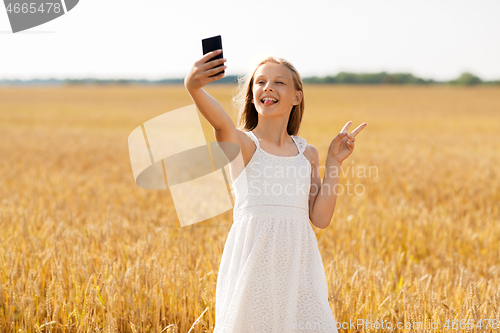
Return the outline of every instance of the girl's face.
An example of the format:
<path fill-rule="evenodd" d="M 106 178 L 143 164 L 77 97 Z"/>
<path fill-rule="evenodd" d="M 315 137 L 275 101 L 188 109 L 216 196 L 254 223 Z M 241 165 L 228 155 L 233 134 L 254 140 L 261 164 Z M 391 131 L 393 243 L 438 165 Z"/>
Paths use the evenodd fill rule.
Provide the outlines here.
<path fill-rule="evenodd" d="M 274 115 L 272 116 L 284 115 L 288 116 L 293 106 L 299 104 L 302 98 L 302 92 L 296 90 L 291 72 L 286 66 L 274 63 L 266 63 L 258 68 L 255 73 L 252 91 L 253 95 L 252 103 L 254 103 L 256 110 L 262 115 Z"/>

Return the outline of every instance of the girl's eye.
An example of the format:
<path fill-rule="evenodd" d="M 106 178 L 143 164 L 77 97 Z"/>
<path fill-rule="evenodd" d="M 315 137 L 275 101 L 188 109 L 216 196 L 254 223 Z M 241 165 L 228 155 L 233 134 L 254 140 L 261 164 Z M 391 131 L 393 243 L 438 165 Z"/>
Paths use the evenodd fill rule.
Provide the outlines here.
<path fill-rule="evenodd" d="M 279 84 L 283 84 L 283 82 L 276 82 Z"/>

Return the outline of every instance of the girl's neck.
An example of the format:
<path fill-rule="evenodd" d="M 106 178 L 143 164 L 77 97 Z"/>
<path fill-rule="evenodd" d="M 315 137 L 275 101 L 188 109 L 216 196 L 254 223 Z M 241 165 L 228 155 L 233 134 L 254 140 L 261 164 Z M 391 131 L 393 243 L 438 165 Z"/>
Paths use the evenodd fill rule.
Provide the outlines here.
<path fill-rule="evenodd" d="M 280 129 L 275 127 L 259 124 L 257 127 L 252 130 L 252 131 L 258 138 L 263 140 L 266 142 L 272 143 L 278 147 L 282 147 L 289 143 L 293 143 L 292 139 L 286 130 L 286 126 Z"/>

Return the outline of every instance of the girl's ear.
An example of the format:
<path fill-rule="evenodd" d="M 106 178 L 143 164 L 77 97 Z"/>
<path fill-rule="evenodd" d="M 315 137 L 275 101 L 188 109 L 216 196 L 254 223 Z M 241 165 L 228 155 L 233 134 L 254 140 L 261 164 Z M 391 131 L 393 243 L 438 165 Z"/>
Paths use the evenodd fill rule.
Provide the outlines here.
<path fill-rule="evenodd" d="M 303 96 L 302 91 L 297 91 L 295 95 L 294 101 L 293 105 L 297 105 L 301 103 L 302 99 Z"/>

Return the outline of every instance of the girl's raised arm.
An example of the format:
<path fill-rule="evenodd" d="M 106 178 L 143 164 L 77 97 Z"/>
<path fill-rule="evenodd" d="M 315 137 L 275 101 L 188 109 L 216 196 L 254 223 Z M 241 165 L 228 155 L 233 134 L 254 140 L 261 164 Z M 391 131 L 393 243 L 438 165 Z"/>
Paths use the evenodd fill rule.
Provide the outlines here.
<path fill-rule="evenodd" d="M 247 136 L 239 130 L 237 130 L 232 120 L 217 100 L 207 93 L 203 88 L 206 84 L 220 79 L 224 76 L 224 72 L 214 76 L 228 66 L 222 65 L 227 60 L 223 58 L 207 62 L 211 58 L 219 54 L 223 50 L 217 50 L 206 54 L 194 64 L 184 81 L 185 88 L 186 88 L 198 109 L 214 128 L 215 137 L 218 142 L 232 142 L 241 147 L 248 141 Z"/>

